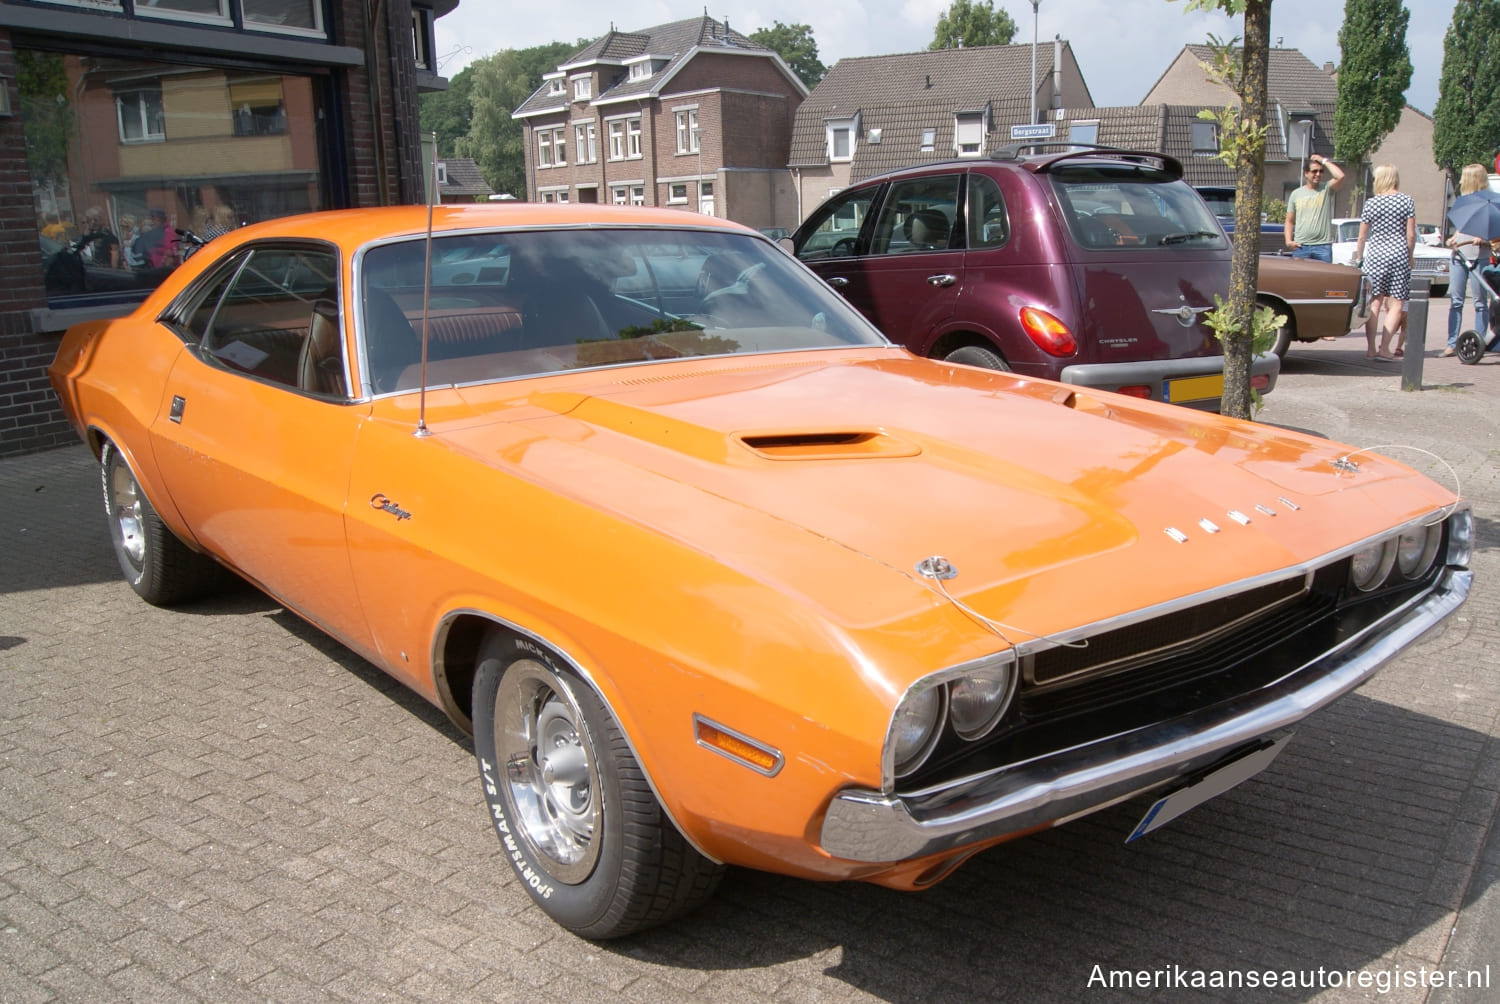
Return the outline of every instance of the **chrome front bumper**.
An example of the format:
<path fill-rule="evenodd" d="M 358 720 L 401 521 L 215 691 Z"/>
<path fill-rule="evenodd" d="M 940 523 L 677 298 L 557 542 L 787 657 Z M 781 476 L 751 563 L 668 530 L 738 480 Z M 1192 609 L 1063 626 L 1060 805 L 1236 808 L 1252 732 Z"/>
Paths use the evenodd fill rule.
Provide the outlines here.
<path fill-rule="evenodd" d="M 1383 664 L 1441 622 L 1466 600 L 1473 575 L 1467 569 L 1448 567 L 1430 591 L 1410 601 L 1358 635 L 1277 683 L 1238 699 L 1162 723 L 914 793 L 890 796 L 872 790 L 848 789 L 834 796 L 821 829 L 821 847 L 834 857 L 861 862 L 896 862 L 933 854 L 1087 814 L 1136 794 L 1197 773 L 1250 743 L 1285 730 L 1370 678 Z"/>

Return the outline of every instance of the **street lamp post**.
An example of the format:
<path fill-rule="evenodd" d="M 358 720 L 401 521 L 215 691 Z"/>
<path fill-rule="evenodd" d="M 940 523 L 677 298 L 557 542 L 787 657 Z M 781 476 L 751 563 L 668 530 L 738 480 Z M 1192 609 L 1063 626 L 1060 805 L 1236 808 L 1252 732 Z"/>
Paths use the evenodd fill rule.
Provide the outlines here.
<path fill-rule="evenodd" d="M 1030 124 L 1036 124 L 1037 52 L 1037 29 L 1039 14 L 1039 6 L 1040 0 L 1031 0 L 1034 16 L 1033 29 L 1033 40 L 1031 58 L 1031 113 Z"/>
<path fill-rule="evenodd" d="M 696 196 L 697 202 L 697 210 L 701 215 L 703 207 L 703 195 L 702 148 L 701 138 L 703 131 L 700 127 L 693 127 L 692 132 L 694 143 L 697 150 L 698 163 Z"/>

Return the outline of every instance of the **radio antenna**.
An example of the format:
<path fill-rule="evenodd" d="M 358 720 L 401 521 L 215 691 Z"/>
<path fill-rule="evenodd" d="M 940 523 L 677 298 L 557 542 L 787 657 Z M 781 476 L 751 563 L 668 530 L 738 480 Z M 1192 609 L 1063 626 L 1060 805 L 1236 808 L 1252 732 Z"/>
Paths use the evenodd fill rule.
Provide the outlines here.
<path fill-rule="evenodd" d="M 433 140 L 432 151 L 431 187 L 427 200 L 427 215 L 424 248 L 423 297 L 421 335 L 421 355 L 419 403 L 419 415 L 414 437 L 425 438 L 431 435 L 425 420 L 425 399 L 426 395 L 429 334 L 429 325 L 434 204 L 440 199 L 436 131 L 431 134 Z"/>

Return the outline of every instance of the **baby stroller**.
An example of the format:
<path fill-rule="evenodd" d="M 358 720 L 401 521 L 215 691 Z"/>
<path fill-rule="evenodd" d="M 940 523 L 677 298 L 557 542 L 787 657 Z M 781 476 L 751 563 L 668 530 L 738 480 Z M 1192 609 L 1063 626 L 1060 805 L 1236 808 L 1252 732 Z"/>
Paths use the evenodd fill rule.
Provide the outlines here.
<path fill-rule="evenodd" d="M 1492 259 L 1476 269 L 1473 274 L 1482 288 L 1480 293 L 1485 299 L 1488 310 L 1490 330 L 1483 333 L 1472 330 L 1461 331 L 1456 340 L 1455 351 L 1461 363 L 1468 365 L 1476 364 L 1487 351 L 1500 351 L 1500 304 L 1500 265 Z"/>

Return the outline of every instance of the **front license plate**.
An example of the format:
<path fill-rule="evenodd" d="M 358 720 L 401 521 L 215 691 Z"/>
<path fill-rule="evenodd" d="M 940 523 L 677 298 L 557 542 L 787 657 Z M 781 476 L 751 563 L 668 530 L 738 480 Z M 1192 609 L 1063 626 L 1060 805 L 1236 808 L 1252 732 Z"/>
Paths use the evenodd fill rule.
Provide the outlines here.
<path fill-rule="evenodd" d="M 1291 738 L 1290 734 L 1275 742 L 1259 748 L 1214 770 L 1195 781 L 1158 800 L 1148 811 L 1125 842 L 1131 842 L 1173 820 L 1191 809 L 1216 796 L 1221 794 L 1258 773 L 1271 763 Z"/>
<path fill-rule="evenodd" d="M 1168 380 L 1164 382 L 1164 399 L 1170 403 L 1177 403 L 1218 398 L 1222 398 L 1224 383 L 1222 373 L 1206 376 Z"/>

